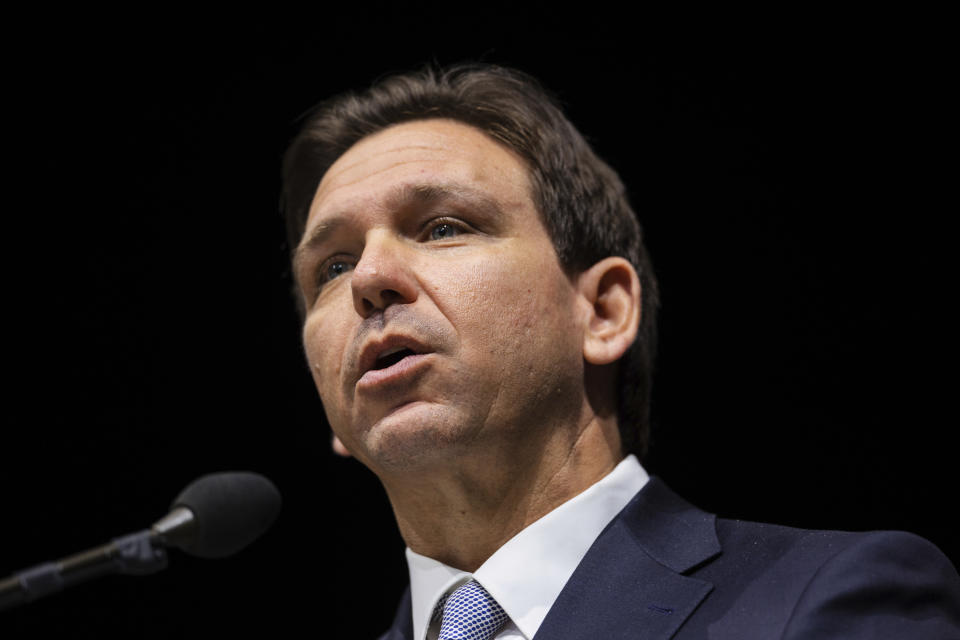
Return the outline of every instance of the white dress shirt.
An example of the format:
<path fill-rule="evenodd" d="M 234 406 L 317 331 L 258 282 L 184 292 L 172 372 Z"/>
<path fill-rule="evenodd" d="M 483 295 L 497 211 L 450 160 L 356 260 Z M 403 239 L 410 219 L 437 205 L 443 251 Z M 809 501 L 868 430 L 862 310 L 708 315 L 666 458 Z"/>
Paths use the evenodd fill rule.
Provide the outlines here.
<path fill-rule="evenodd" d="M 600 533 L 646 483 L 650 478 L 635 456 L 629 455 L 609 474 L 587 489 L 556 508 L 518 533 L 493 554 L 472 575 L 406 549 L 410 578 L 414 640 L 436 640 L 440 624 L 431 625 L 431 617 L 437 602 L 445 594 L 471 579 L 480 583 L 503 608 L 510 619 L 494 640 L 530 640 L 537 631 L 562 589 Z"/>

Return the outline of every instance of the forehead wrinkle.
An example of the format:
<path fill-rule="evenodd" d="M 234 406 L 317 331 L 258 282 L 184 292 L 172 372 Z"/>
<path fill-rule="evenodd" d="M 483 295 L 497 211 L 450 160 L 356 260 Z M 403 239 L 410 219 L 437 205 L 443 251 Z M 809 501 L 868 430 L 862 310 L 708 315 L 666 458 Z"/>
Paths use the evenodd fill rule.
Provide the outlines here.
<path fill-rule="evenodd" d="M 395 147 L 382 150 L 371 156 L 368 156 L 349 162 L 352 152 L 356 150 L 357 145 L 350 149 L 342 155 L 327 171 L 318 184 L 314 197 L 315 202 L 326 186 L 329 190 L 333 191 L 352 186 L 383 173 L 404 165 L 423 161 L 422 154 L 415 157 L 391 161 L 390 156 L 396 154 L 403 154 L 413 150 L 432 152 L 449 150 L 447 146 L 440 144 L 401 144 Z M 385 162 L 385 166 L 379 166 L 371 171 L 363 171 L 363 166 L 374 162 Z M 351 179 L 350 175 L 359 169 L 361 174 Z"/>
<path fill-rule="evenodd" d="M 461 184 L 453 182 L 416 182 L 397 185 L 388 192 L 385 202 L 388 209 L 399 210 L 415 206 L 429 206 L 451 201 L 481 208 L 484 213 L 501 215 L 502 211 L 498 202 L 483 191 Z"/>
<path fill-rule="evenodd" d="M 404 165 L 421 162 L 421 158 L 409 158 L 392 162 L 386 166 L 378 167 L 375 171 L 369 172 L 362 172 L 359 177 L 352 179 L 343 179 L 342 176 L 349 171 L 349 167 L 337 171 L 335 175 L 329 171 L 320 182 L 311 205 L 311 212 L 314 208 L 319 198 L 329 195 L 323 191 L 334 192 L 342 189 L 353 186 L 375 177 L 383 173 Z M 370 159 L 358 161 L 354 166 L 358 166 L 370 161 Z M 331 187 L 326 181 L 327 177 L 333 175 L 335 176 L 330 179 L 333 183 Z M 308 217 L 313 216 L 312 212 Z"/>
<path fill-rule="evenodd" d="M 371 157 L 367 157 L 359 159 L 349 164 L 345 163 L 338 167 L 336 165 L 340 164 L 345 158 L 351 155 L 349 150 L 337 160 L 331 168 L 335 169 L 335 173 L 340 174 L 351 171 L 359 166 L 369 162 L 373 159 L 387 155 L 397 153 L 401 153 L 412 149 L 431 150 L 442 149 L 443 147 L 438 145 L 418 144 L 408 144 L 393 148 L 389 148 L 382 151 Z"/>

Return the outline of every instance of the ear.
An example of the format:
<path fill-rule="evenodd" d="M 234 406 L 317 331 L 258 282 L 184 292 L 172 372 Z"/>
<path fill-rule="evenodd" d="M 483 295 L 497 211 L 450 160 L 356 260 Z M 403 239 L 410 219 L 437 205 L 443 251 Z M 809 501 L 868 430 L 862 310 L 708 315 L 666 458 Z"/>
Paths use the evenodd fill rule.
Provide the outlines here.
<path fill-rule="evenodd" d="M 584 326 L 583 357 L 589 364 L 600 365 L 609 364 L 619 359 L 630 347 L 637 335 L 641 313 L 641 292 L 639 278 L 634 268 L 626 259 L 619 257 L 608 257 L 598 262 L 578 276 L 577 285 L 587 316 Z"/>
<path fill-rule="evenodd" d="M 352 457 L 352 455 L 347 449 L 340 439 L 336 435 L 332 435 L 332 448 L 335 453 L 343 457 Z"/>

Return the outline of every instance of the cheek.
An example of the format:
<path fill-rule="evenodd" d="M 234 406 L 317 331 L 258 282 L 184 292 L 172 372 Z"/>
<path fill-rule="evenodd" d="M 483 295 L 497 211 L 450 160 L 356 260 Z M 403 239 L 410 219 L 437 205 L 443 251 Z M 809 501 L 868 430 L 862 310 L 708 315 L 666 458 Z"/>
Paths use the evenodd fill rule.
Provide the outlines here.
<path fill-rule="evenodd" d="M 532 414 L 548 422 L 560 415 L 567 416 L 576 411 L 579 399 L 577 389 L 582 380 L 582 341 L 578 336 L 573 288 L 557 264 L 542 260 L 517 259 L 497 261 L 477 271 L 471 287 L 472 294 L 464 292 L 463 300 L 469 300 L 473 308 L 462 307 L 458 309 L 469 322 L 460 323 L 462 356 L 471 397 L 487 399 L 484 412 L 489 423 L 526 424 Z"/>
<path fill-rule="evenodd" d="M 471 341 L 473 349 L 481 349 L 487 356 L 514 361 L 521 355 L 525 358 L 556 358 L 558 349 L 567 348 L 576 332 L 573 320 L 573 288 L 554 259 L 536 259 L 527 254 L 514 252 L 474 265 L 462 275 L 462 289 L 454 302 L 459 320 L 454 322 L 463 339 Z"/>
<path fill-rule="evenodd" d="M 335 346 L 342 343 L 342 336 L 338 335 L 335 323 L 325 322 L 316 317 L 308 317 L 302 334 L 305 353 L 311 374 L 318 390 L 325 405 L 329 404 L 340 379 L 342 370 L 342 359 L 339 354 L 342 351 Z"/>

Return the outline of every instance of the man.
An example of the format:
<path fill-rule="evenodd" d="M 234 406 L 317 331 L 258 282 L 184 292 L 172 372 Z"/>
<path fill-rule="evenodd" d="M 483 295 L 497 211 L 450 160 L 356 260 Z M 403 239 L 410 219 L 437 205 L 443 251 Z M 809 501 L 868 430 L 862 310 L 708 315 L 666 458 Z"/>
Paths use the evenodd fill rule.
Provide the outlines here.
<path fill-rule="evenodd" d="M 385 638 L 697 638 L 960 637 L 960 580 L 950 563 L 929 543 L 908 534 L 818 532 L 723 520 L 690 506 L 639 465 L 647 439 L 651 361 L 654 352 L 657 285 L 622 184 L 531 77 L 497 67 L 475 66 L 402 75 L 325 104 L 309 117 L 286 155 L 284 195 L 299 299 L 303 303 L 305 352 L 340 454 L 354 456 L 378 475 L 388 495 L 407 548 L 411 585 Z"/>

